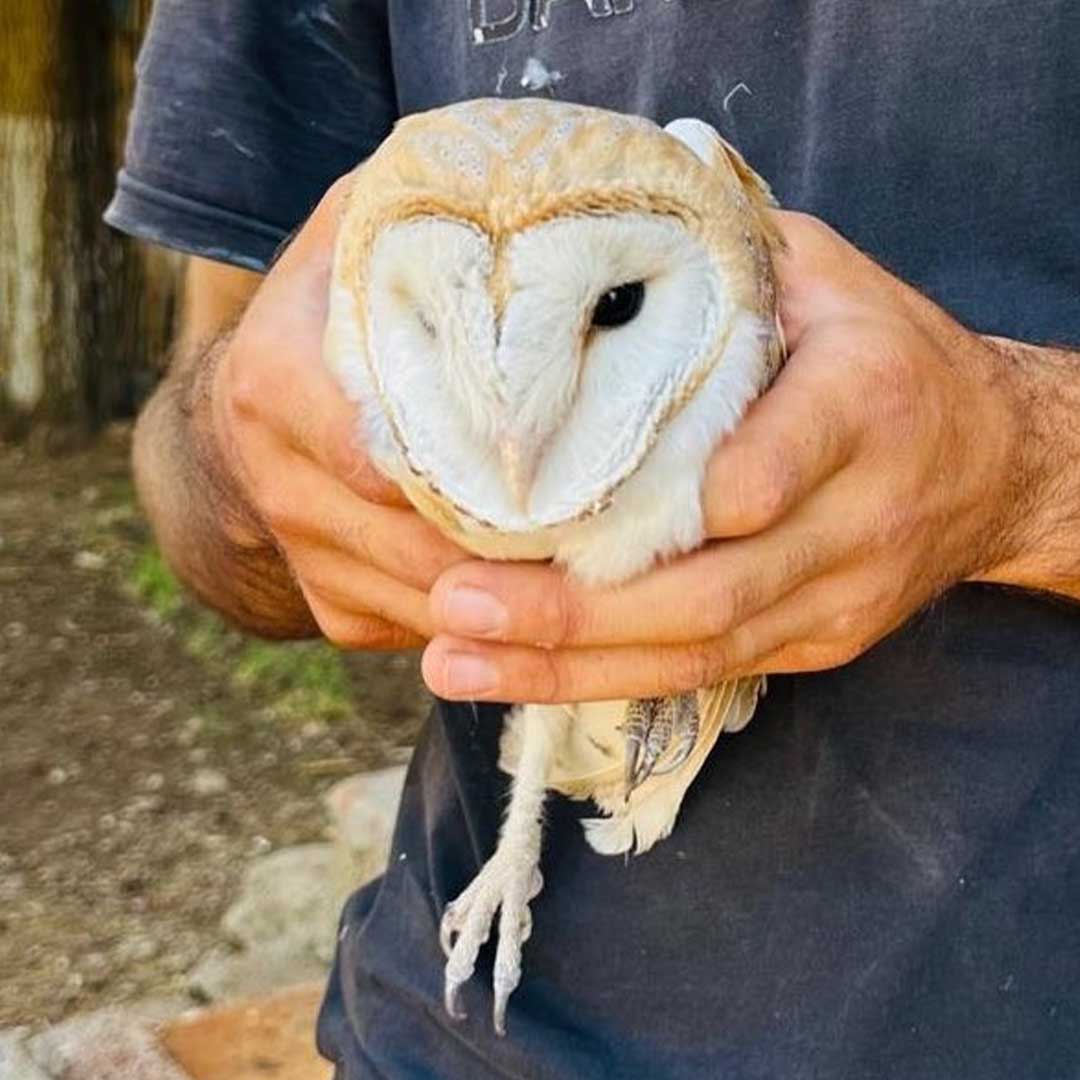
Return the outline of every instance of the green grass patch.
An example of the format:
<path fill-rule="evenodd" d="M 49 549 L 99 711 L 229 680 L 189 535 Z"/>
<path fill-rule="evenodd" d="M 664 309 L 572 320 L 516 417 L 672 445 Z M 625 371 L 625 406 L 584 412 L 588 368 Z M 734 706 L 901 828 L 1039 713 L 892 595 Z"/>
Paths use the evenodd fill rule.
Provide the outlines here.
<path fill-rule="evenodd" d="M 353 711 L 352 692 L 342 656 L 335 648 L 322 641 L 270 643 L 244 635 L 189 600 L 157 549 L 151 545 L 140 550 L 130 571 L 129 584 L 137 599 L 162 621 L 173 625 L 186 652 L 219 674 L 224 675 L 234 687 L 265 708 L 272 717 L 291 724 L 317 720 L 331 723 L 349 717 Z"/>
<path fill-rule="evenodd" d="M 351 692 L 348 678 L 340 652 L 324 642 L 269 643 L 249 640 L 245 642 L 233 670 L 233 681 L 243 687 L 269 693 L 275 699 L 271 710 L 285 719 L 318 719 L 332 721 L 344 718 L 352 712 Z"/>
<path fill-rule="evenodd" d="M 171 619 L 183 606 L 184 602 L 180 585 L 169 570 L 157 549 L 150 546 L 139 553 L 131 573 L 131 586 L 140 601 L 163 619 Z"/>

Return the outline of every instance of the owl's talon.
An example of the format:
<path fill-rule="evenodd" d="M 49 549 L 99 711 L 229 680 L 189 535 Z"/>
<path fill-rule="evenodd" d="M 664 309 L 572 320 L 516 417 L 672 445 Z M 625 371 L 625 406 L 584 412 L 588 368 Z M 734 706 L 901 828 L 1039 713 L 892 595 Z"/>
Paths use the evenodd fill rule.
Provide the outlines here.
<path fill-rule="evenodd" d="M 626 762 L 624 775 L 625 799 L 628 800 L 633 791 L 647 780 L 670 743 L 674 719 L 674 701 L 670 698 L 648 698 L 630 702 L 623 728 L 625 735 L 625 758 Z"/>
<path fill-rule="evenodd" d="M 684 764 L 690 755 L 696 742 L 696 737 L 684 738 L 680 741 L 671 759 L 662 765 L 654 767 L 651 774 L 658 777 L 672 773 Z"/>
<path fill-rule="evenodd" d="M 449 958 L 455 941 L 461 929 L 457 926 L 455 904 L 451 903 L 445 909 L 439 927 L 439 936 L 440 946 L 445 956 Z"/>
<path fill-rule="evenodd" d="M 653 775 L 660 776 L 674 772 L 685 763 L 697 742 L 700 732 L 700 715 L 696 692 L 689 692 L 674 699 L 675 718 L 673 725 L 673 738 L 678 740 L 675 751 L 669 761 L 653 770 Z"/>
<path fill-rule="evenodd" d="M 649 770 L 646 756 L 643 754 L 641 760 L 631 778 L 627 793 L 627 797 L 642 784 L 648 777 L 650 770 Z"/>
<path fill-rule="evenodd" d="M 466 890 L 445 909 L 440 926 L 440 943 L 447 955 L 444 988 L 444 1006 L 452 1019 L 462 1019 L 466 1013 L 459 1006 L 460 987 L 472 977 L 480 946 L 488 940 L 497 912 L 499 916 L 499 931 L 493 981 L 493 1023 L 498 1034 L 504 1034 L 508 999 L 521 980 L 521 948 L 532 932 L 532 919 L 528 904 L 542 890 L 543 880 L 538 868 L 527 860 L 514 859 L 498 850 Z"/>
<path fill-rule="evenodd" d="M 637 785 L 636 778 L 639 771 L 639 766 L 643 756 L 643 746 L 641 741 L 635 734 L 627 734 L 625 742 L 625 765 L 624 776 L 625 796 L 628 800 L 631 793 Z"/>
<path fill-rule="evenodd" d="M 467 1019 L 467 1012 L 459 1006 L 459 999 L 461 983 L 454 981 L 447 977 L 444 987 L 444 1008 L 449 1017 L 455 1021 L 462 1021 Z"/>
<path fill-rule="evenodd" d="M 516 983 L 505 988 L 501 987 L 496 983 L 494 990 L 493 1021 L 494 1031 L 501 1037 L 506 1035 L 506 1013 L 509 997 L 516 987 Z"/>

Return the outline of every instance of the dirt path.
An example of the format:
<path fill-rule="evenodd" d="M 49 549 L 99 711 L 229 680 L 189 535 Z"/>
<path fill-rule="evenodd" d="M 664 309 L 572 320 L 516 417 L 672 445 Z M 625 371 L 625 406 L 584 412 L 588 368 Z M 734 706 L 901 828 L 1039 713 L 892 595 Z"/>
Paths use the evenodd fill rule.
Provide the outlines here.
<path fill-rule="evenodd" d="M 148 529 L 132 505 L 125 432 L 115 432 L 93 449 L 61 460 L 33 461 L 17 450 L 0 447 L 0 1026 L 48 1020 L 117 1000 L 182 990 L 184 974 L 219 937 L 216 926 L 249 859 L 271 848 L 324 837 L 325 822 L 320 795 L 339 775 L 400 760 L 426 707 L 411 656 L 348 657 L 344 669 L 352 689 L 346 708 L 313 720 L 280 711 L 252 673 L 242 637 L 213 628 L 181 602 L 166 620 L 138 599 L 129 584 L 147 550 Z M 235 663 L 248 662 L 246 681 L 236 678 Z"/>

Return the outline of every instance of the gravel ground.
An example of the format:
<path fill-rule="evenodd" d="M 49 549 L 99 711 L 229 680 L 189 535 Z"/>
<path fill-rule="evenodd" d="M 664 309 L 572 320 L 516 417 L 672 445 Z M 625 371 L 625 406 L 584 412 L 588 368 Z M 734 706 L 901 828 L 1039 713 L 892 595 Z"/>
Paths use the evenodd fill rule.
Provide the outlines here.
<path fill-rule="evenodd" d="M 347 657 L 348 709 L 332 719 L 282 716 L 258 685 L 243 685 L 229 666 L 245 643 L 240 635 L 219 630 L 194 651 L 183 620 L 201 619 L 186 602 L 166 620 L 137 598 L 130 585 L 135 567 L 148 548 L 148 529 L 133 505 L 127 468 L 128 432 L 117 428 L 92 448 L 60 459 L 42 460 L 0 445 L 0 1026 L 51 1021 L 104 1004 L 183 991 L 186 971 L 221 938 L 217 924 L 251 858 L 272 849 L 325 837 L 321 792 L 342 775 L 399 761 L 414 738 L 427 704 L 411 654 L 384 654 Z"/>

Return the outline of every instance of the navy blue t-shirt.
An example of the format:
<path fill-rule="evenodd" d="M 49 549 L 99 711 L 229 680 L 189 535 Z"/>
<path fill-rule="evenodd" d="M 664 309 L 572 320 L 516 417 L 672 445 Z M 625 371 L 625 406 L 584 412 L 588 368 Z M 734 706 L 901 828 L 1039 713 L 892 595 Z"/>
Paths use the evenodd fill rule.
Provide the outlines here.
<path fill-rule="evenodd" d="M 552 799 L 542 864 L 545 880 L 504 1040 L 490 1031 L 490 952 L 463 993 L 470 1019 L 455 1025 L 442 1012 L 438 918 L 493 851 L 507 783 L 495 766 L 499 708 L 439 705 L 410 767 L 388 872 L 349 903 L 317 1037 L 344 1080 L 365 1077 L 1067 1078 L 1080 1072 L 1080 609 L 1055 599 L 971 584 L 957 588 L 860 660 L 834 672 L 775 679 L 751 726 L 720 744 L 689 793 L 673 836 L 640 858 L 606 859 L 587 847 L 576 821 L 588 807 Z M 1035 341 L 1080 342 L 1080 5 L 1070 0 L 907 0 L 903 3 L 767 0 L 159 0 L 142 58 L 126 162 L 108 220 L 151 241 L 260 269 L 333 179 L 373 150 L 399 115 L 471 97 L 543 94 L 647 115 L 663 123 L 683 114 L 709 120 L 769 179 L 783 204 L 816 213 L 975 329 Z"/>

